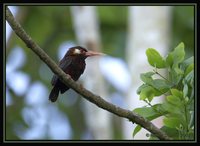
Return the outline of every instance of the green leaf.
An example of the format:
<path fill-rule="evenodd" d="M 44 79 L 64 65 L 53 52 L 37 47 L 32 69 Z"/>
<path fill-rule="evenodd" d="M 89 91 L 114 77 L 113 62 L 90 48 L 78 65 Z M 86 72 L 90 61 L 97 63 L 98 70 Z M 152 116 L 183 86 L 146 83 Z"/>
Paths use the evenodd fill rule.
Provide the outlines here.
<path fill-rule="evenodd" d="M 177 106 L 173 106 L 175 105 L 168 102 L 164 102 L 161 106 L 163 109 L 164 110 L 170 114 L 175 115 L 182 115 L 182 112 L 181 112 L 179 107 Z"/>
<path fill-rule="evenodd" d="M 139 125 L 137 125 L 134 130 L 132 135 L 133 137 L 140 131 L 142 127 Z"/>
<path fill-rule="evenodd" d="M 185 75 L 186 77 L 193 69 L 194 71 L 194 64 L 193 63 L 191 64 L 186 68 Z"/>
<path fill-rule="evenodd" d="M 179 133 L 177 129 L 164 126 L 163 126 L 160 130 L 164 131 L 168 136 L 173 138 L 173 140 L 179 140 Z"/>
<path fill-rule="evenodd" d="M 156 104 L 151 107 L 146 107 L 138 108 L 134 109 L 134 112 L 140 115 L 141 115 L 149 120 L 152 120 L 156 118 L 165 114 L 162 110 L 161 112 L 161 104 Z"/>
<path fill-rule="evenodd" d="M 183 61 L 185 56 L 185 52 L 184 49 L 185 47 L 183 42 L 182 42 L 174 49 L 173 56 L 174 54 L 173 58 L 174 56 L 174 60 L 175 62 L 173 63 L 179 63 Z"/>
<path fill-rule="evenodd" d="M 170 96 L 167 96 L 167 101 L 176 106 L 180 106 L 181 105 L 181 101 L 180 98 L 172 95 L 168 95 Z"/>
<path fill-rule="evenodd" d="M 177 74 L 178 75 L 183 75 L 184 73 L 180 68 L 176 67 L 175 66 L 174 70 Z"/>
<path fill-rule="evenodd" d="M 174 62 L 173 66 L 176 67 L 177 67 L 178 64 L 184 60 L 185 54 L 184 48 L 184 44 L 182 41 L 174 50 L 172 53 L 173 59 L 174 60 L 173 64 Z"/>
<path fill-rule="evenodd" d="M 165 68 L 165 61 L 161 55 L 154 49 L 153 48 L 149 48 L 146 50 L 146 54 L 148 59 L 149 64 L 154 67 L 159 68 Z"/>
<path fill-rule="evenodd" d="M 194 57 L 193 56 L 183 61 L 181 65 L 181 69 L 184 70 L 191 64 L 194 64 Z"/>
<path fill-rule="evenodd" d="M 145 87 L 143 90 L 141 90 L 140 96 L 140 100 L 143 100 L 148 99 L 151 103 L 152 98 L 153 100 L 154 95 L 155 89 L 154 89 L 150 86 Z"/>
<path fill-rule="evenodd" d="M 141 80 L 145 83 L 150 84 L 152 81 L 153 80 L 152 77 L 155 73 L 153 72 L 148 72 L 146 73 L 142 73 L 140 76 Z"/>
<path fill-rule="evenodd" d="M 178 74 L 177 73 L 173 68 L 169 73 L 170 78 L 170 82 L 171 80 L 175 86 L 176 85 L 181 81 L 182 77 L 182 75 Z"/>
<path fill-rule="evenodd" d="M 169 53 L 166 59 L 166 65 L 172 67 L 174 61 L 173 56 L 173 54 L 171 53 Z"/>
<path fill-rule="evenodd" d="M 183 93 L 183 97 L 185 98 L 187 96 L 188 92 L 188 85 L 186 84 L 184 84 Z"/>
<path fill-rule="evenodd" d="M 172 94 L 173 95 L 180 98 L 180 100 L 183 96 L 183 95 L 182 91 L 180 91 L 176 89 L 172 89 L 170 90 Z"/>
<path fill-rule="evenodd" d="M 171 87 L 172 85 L 166 81 L 162 79 L 156 79 L 152 81 L 151 84 L 151 85 L 162 93 L 162 94 L 167 92 Z M 161 95 L 160 94 L 159 92 L 159 95 L 155 94 L 157 96 Z"/>
<path fill-rule="evenodd" d="M 173 117 L 166 117 L 163 119 L 163 124 L 164 122 L 165 126 L 172 128 L 175 128 L 180 126 L 181 124 L 181 122 L 179 118 Z"/>
<path fill-rule="evenodd" d="M 174 68 L 178 67 L 178 64 L 182 62 L 184 60 L 185 54 L 184 48 L 184 44 L 182 41 L 173 51 L 169 53 L 166 59 L 166 65 L 171 67 Z"/>
<path fill-rule="evenodd" d="M 191 81 L 193 85 L 194 77 L 194 70 L 191 71 L 191 72 L 187 74 L 188 75 L 184 78 L 185 80 L 185 81 L 189 83 Z"/>
<path fill-rule="evenodd" d="M 147 96 L 150 100 L 151 101 L 154 96 L 159 96 L 168 91 L 172 85 L 166 81 L 161 79 L 157 79 L 153 80 L 152 77 L 155 73 L 153 72 L 146 72 L 148 73 L 144 73 L 140 75 L 141 80 L 147 84 L 144 84 L 138 88 L 137 93 L 140 94 L 140 99 L 143 100 L 147 98 Z"/>
<path fill-rule="evenodd" d="M 164 93 L 168 91 L 169 90 L 169 86 L 167 85 L 161 85 L 161 83 L 159 87 L 159 83 L 163 82 L 161 81 L 162 82 L 158 81 L 161 79 L 156 79 L 154 82 L 154 80 L 149 84 L 151 85 L 144 84 L 141 86 L 140 87 L 138 92 L 140 95 L 140 100 L 142 100 L 149 99 L 147 100 L 151 102 L 153 98 L 153 97 L 162 95 Z M 158 88 L 153 87 L 153 85 L 157 87 Z"/>
<path fill-rule="evenodd" d="M 143 89 L 149 86 L 149 85 L 146 84 L 142 84 L 137 90 L 137 94 L 140 94 Z"/>

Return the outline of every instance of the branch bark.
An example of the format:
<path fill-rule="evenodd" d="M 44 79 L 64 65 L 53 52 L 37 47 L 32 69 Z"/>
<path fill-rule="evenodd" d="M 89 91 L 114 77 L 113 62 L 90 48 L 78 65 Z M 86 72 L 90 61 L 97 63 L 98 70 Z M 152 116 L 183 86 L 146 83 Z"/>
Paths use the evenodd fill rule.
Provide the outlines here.
<path fill-rule="evenodd" d="M 110 103 L 104 100 L 104 99 L 97 95 L 87 90 L 78 84 L 73 80 L 71 79 L 69 75 L 65 74 L 51 58 L 39 47 L 25 31 L 21 26 L 14 18 L 10 10 L 6 6 L 6 19 L 9 24 L 14 31 L 18 36 L 27 46 L 29 48 L 38 55 L 41 60 L 46 63 L 49 68 L 56 74 L 57 74 L 60 79 L 68 86 L 84 97 L 86 99 L 91 102 L 95 104 L 99 107 L 112 113 L 121 117 L 128 118 L 131 122 L 136 123 L 143 127 L 156 136 L 161 140 L 172 140 L 171 138 L 167 136 L 164 132 L 159 129 L 154 125 L 142 116 L 138 115 L 133 112 L 129 110 L 126 110 Z"/>

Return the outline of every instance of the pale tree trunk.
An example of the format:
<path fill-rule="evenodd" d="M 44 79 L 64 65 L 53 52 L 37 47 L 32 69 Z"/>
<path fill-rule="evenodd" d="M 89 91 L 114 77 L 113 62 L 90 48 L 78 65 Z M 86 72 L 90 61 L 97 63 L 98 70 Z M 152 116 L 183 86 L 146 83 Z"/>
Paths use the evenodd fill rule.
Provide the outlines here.
<path fill-rule="evenodd" d="M 131 73 L 132 79 L 133 82 L 129 91 L 127 94 L 127 103 L 130 110 L 132 110 L 138 107 L 141 107 L 146 104 L 142 101 L 139 100 L 139 96 L 136 92 L 137 88 L 143 83 L 140 78 L 140 74 L 148 71 L 152 71 L 153 68 L 148 65 L 147 57 L 145 52 L 147 48 L 154 48 L 160 52 L 164 57 L 168 51 L 169 42 L 170 38 L 171 10 L 171 6 L 129 6 L 128 31 L 128 35 L 126 51 L 127 51 L 127 59 Z M 124 128 L 123 129 L 124 135 L 126 139 L 132 139 L 132 134 L 135 124 L 130 123 L 124 120 L 123 124 Z M 147 139 L 146 135 L 147 131 L 143 130 L 135 136 L 134 139 Z M 153 121 L 158 127 L 162 126 L 161 118 Z M 159 97 L 152 101 L 156 103 L 161 100 Z"/>
<path fill-rule="evenodd" d="M 96 13 L 96 7 L 94 6 L 72 6 L 71 9 L 72 15 L 73 17 L 74 27 L 76 35 L 79 45 L 83 46 L 90 50 L 99 51 L 101 50 L 100 36 L 99 29 L 99 25 Z M 95 139 L 108 139 L 112 138 L 111 127 L 111 114 L 97 107 L 89 102 L 84 100 L 83 103 L 84 111 L 86 119 L 87 126 Z M 84 87 L 102 97 L 108 97 L 108 94 L 106 90 L 107 89 L 99 69 L 99 57 L 92 57 L 94 58 L 90 58 L 86 59 L 86 69 L 83 75 L 82 74 L 82 78 L 84 78 Z"/>

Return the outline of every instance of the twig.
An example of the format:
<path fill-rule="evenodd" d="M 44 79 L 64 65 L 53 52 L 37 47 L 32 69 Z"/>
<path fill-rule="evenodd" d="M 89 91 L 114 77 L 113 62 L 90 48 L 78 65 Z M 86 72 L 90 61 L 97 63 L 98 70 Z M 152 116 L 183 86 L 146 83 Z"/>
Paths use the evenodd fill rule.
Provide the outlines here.
<path fill-rule="evenodd" d="M 170 81 L 159 73 L 157 70 L 158 69 L 154 69 L 153 71 L 162 78 L 172 84 L 171 81 Z"/>
<path fill-rule="evenodd" d="M 10 8 L 6 8 L 6 19 L 14 31 L 24 42 L 27 46 L 29 48 L 33 51 L 39 56 L 41 60 L 45 62 L 54 73 L 68 86 L 84 97 L 86 99 L 95 104 L 99 107 L 104 109 L 114 114 L 128 119 L 134 123 L 136 123 L 140 125 L 156 136 L 161 140 L 172 140 L 171 138 L 167 136 L 164 132 L 159 129 L 146 119 L 141 116 L 136 114 L 132 111 L 123 109 L 106 101 L 102 98 L 100 96 L 96 95 L 77 84 L 76 82 L 71 79 L 69 75 L 65 74 L 51 58 L 38 46 L 24 30 L 21 26 L 14 18 L 12 14 L 9 9 Z"/>

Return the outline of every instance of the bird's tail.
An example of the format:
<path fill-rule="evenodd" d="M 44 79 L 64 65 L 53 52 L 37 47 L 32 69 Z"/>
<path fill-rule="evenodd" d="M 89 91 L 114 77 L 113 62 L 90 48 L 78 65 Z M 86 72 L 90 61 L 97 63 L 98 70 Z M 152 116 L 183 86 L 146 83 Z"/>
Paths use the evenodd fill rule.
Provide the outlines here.
<path fill-rule="evenodd" d="M 49 99 L 51 102 L 55 102 L 57 99 L 59 94 L 59 90 L 55 85 L 51 91 L 50 96 L 49 94 Z"/>

